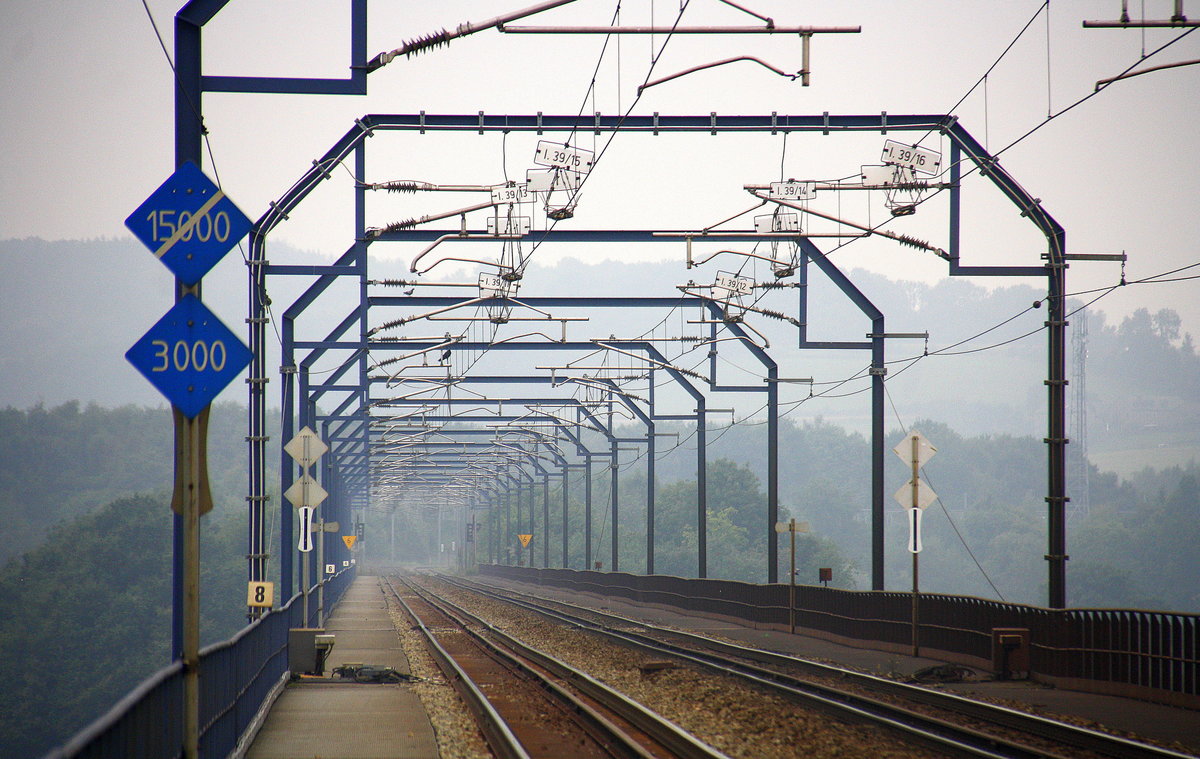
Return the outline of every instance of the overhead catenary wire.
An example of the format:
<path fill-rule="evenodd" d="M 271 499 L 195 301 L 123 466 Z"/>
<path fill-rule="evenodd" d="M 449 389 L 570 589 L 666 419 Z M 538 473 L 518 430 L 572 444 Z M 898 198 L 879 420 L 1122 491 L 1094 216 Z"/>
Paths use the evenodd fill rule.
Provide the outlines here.
<path fill-rule="evenodd" d="M 1008 54 L 1043 11 L 1048 9 L 1049 0 L 1045 0 L 1037 9 L 1020 30 L 1010 41 L 1003 50 L 979 78 L 958 100 L 946 113 L 952 114 L 981 84 L 986 87 L 988 77 Z M 914 144 L 919 145 L 932 133 L 931 129 Z"/>
<path fill-rule="evenodd" d="M 947 352 L 950 347 L 941 349 L 942 350 L 938 352 L 934 352 L 934 355 L 957 355 L 956 353 Z M 999 347 L 997 346 L 990 346 L 987 348 L 976 349 L 979 350 L 986 350 L 992 347 Z M 1000 345 L 1005 344 L 1012 341 L 1006 341 L 1006 343 L 1001 343 Z M 1030 334 L 1034 334 L 1037 332 L 1029 333 Z M 985 88 L 986 86 L 986 80 L 985 82 Z M 610 144 L 612 139 L 610 138 Z M 1189 279 L 1188 277 L 1183 279 Z M 1020 339 L 1019 337 L 1014 339 Z M 973 339 L 975 338 L 970 338 Z"/>
<path fill-rule="evenodd" d="M 982 348 L 956 352 L 948 350 L 981 337 L 1013 321 L 1037 307 L 1030 306 L 990 327 L 944 348 L 926 352 L 921 355 L 889 361 L 888 364 L 907 363 L 905 367 L 885 378 L 885 390 L 902 429 L 904 425 L 900 418 L 886 383 L 926 357 L 938 355 L 959 355 L 993 349 L 1040 332 L 1044 327 L 1003 342 Z M 868 376 L 869 365 L 852 375 L 841 380 L 814 384 L 828 384 L 833 386 L 819 393 L 810 393 L 809 397 L 797 401 L 779 404 L 783 407 L 791 407 L 779 415 L 785 417 L 810 400 L 817 398 L 841 398 L 865 392 L 867 388 L 843 394 L 833 393 L 840 387 L 848 383 Z M 735 419 L 725 426 L 706 426 L 707 431 L 718 433 L 708 444 L 714 444 L 736 425 L 749 427 L 763 425 L 765 421 L 749 421 L 767 408 L 765 404 L 740 419 Z M 1160 279 L 1176 273 L 1200 266 L 1199 262 L 1146 277 L 1129 284 L 1151 284 L 1159 282 L 1176 281 Z M 656 461 L 664 459 L 683 446 L 696 436 L 698 429 L 694 427 L 691 432 L 681 437 L 675 445 L 656 453 Z M 960 540 L 1000 599 L 1004 597 L 975 557 L 948 513 L 947 517 Z M 1071 312 L 1071 314 L 1088 307 L 1123 285 L 1115 285 L 1104 289 L 1099 296 Z M 625 462 L 619 468 L 627 471 L 646 456 L 644 450 Z M 1072 297 L 1089 291 L 1070 293 L 1062 297 Z M 734 365 L 722 356 L 721 360 Z M 702 364 L 705 359 L 701 359 L 695 366 Z M 744 367 L 737 367 L 748 372 Z"/>
<path fill-rule="evenodd" d="M 603 147 L 594 158 L 589 172 L 581 177 L 577 186 L 570 193 L 567 206 L 572 207 L 577 201 L 579 195 L 587 181 L 595 171 L 597 166 L 619 133 L 625 121 L 643 97 L 640 91 L 611 132 Z M 557 224 L 560 219 L 555 218 L 541 239 L 534 242 L 528 254 L 520 263 L 519 271 L 523 272 L 529 261 Z M 662 43 L 657 54 L 652 60 L 646 74 L 643 84 L 650 78 L 672 36 L 669 32 Z M 691 0 L 682 0 L 679 12 L 671 28 L 675 29 L 679 24 Z M 572 136 L 582 125 L 582 108 L 571 131 Z M 585 104 L 587 96 L 585 93 Z"/>
<path fill-rule="evenodd" d="M 588 88 L 583 97 L 580 108 L 576 116 L 576 123 L 572 128 L 570 135 L 574 136 L 582 123 L 583 108 L 586 107 L 588 96 L 594 92 L 596 81 L 596 74 L 598 74 L 601 63 L 604 58 L 605 50 L 607 49 L 608 37 L 606 37 L 604 45 L 601 49 L 599 59 L 596 64 L 592 79 L 589 84 Z M 535 242 L 532 247 L 525 256 L 519 251 L 515 269 L 519 273 L 523 273 L 536 250 L 545 239 L 545 237 Z M 593 162 L 593 170 L 604 154 L 608 147 L 616 136 L 619 129 L 618 123 L 618 130 L 613 131 L 604 148 Z M 571 197 L 569 204 L 574 202 L 587 178 L 588 177 L 584 177 L 577 186 L 574 193 Z M 487 352 L 485 347 L 484 351 L 481 351 L 479 357 L 477 357 L 465 368 L 468 372 Z M 683 16 L 683 12 L 686 7 L 686 1 L 680 8 L 679 15 L 676 20 L 676 25 L 678 25 L 679 21 Z M 619 18 L 620 6 L 618 1 L 617 9 L 613 16 L 613 24 Z M 656 63 L 656 58 L 650 65 L 650 71 L 647 72 L 647 80 L 653 71 L 654 66 Z M 631 105 L 628 112 L 623 116 L 623 120 L 631 111 L 636 106 L 637 98 Z M 666 47 L 667 41 L 671 39 L 669 34 L 666 41 L 665 39 L 660 50 L 659 55 L 661 55 L 661 49 Z M 558 221 L 556 218 L 548 229 L 552 229 L 557 225 Z M 670 318 L 670 314 L 668 316 L 664 318 Z"/>
<path fill-rule="evenodd" d="M 570 133 L 571 137 L 576 134 L 582 123 L 582 115 L 587 103 L 589 95 L 593 94 L 596 84 L 596 79 L 607 48 L 609 37 L 606 38 L 589 85 L 584 95 L 576 118 L 576 122 Z M 549 234 L 543 236 L 541 240 L 535 241 L 527 254 L 517 249 L 514 269 L 519 273 L 523 273 L 536 250 Z M 614 130 L 604 147 L 593 162 L 593 171 L 620 128 L 618 123 L 618 130 Z M 568 205 L 575 201 L 587 177 L 586 174 L 571 196 Z M 677 26 L 687 5 L 686 1 L 681 7 L 679 15 L 675 21 Z M 486 348 L 470 365 L 468 369 L 472 367 L 487 353 Z M 651 64 L 650 69 L 646 74 L 648 80 L 657 62 L 657 57 Z M 618 3 L 613 19 L 614 24 L 619 17 L 620 3 Z M 637 98 L 626 113 L 622 120 L 629 114 L 636 105 Z M 552 224 L 548 227 L 547 234 L 557 223 L 559 219 L 554 219 Z M 664 40 L 659 55 L 669 39 L 669 34 L 668 38 Z M 572 139 L 568 136 L 568 142 Z"/>
<path fill-rule="evenodd" d="M 1173 38 L 1131 64 L 1109 82 L 1078 99 L 1056 113 L 1051 114 L 1001 149 L 990 155 L 991 159 L 996 160 L 1003 154 L 1034 134 L 1052 121 L 1064 115 L 1101 92 L 1145 60 L 1162 52 L 1186 37 L 1200 27 L 1193 27 Z M 838 244 L 824 255 L 828 257 L 863 238 L 856 237 Z M 913 204 L 914 208 L 928 202 L 942 193 L 945 188 L 936 188 L 927 196 L 918 200 Z M 979 165 L 970 164 L 968 168 L 960 177 L 960 181 L 982 170 Z M 872 231 L 879 229 L 902 217 L 890 217 L 871 227 Z M 948 166 L 943 169 L 943 176 L 951 170 Z M 933 131 L 930 131 L 915 144 L 918 144 Z M 954 108 L 963 101 L 965 95 Z M 1030 23 L 1038 16 L 1035 14 Z M 967 161 L 963 158 L 959 163 Z"/>

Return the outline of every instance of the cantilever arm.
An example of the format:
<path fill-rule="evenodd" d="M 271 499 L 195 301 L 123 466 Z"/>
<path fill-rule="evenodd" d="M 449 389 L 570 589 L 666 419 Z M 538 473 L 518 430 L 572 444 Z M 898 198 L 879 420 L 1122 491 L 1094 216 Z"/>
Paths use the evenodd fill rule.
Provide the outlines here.
<path fill-rule="evenodd" d="M 758 64 L 779 75 L 794 80 L 808 72 L 802 71 L 792 74 L 781 70 L 753 56 L 739 56 L 700 65 L 651 81 L 639 86 L 637 91 L 639 95 L 647 88 L 702 70 L 740 61 L 750 61 Z"/>

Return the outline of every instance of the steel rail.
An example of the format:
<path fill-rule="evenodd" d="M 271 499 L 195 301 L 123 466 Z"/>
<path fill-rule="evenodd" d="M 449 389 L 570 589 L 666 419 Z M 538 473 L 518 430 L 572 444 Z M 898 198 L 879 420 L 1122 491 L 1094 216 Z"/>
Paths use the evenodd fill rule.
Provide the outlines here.
<path fill-rule="evenodd" d="M 679 759 L 730 759 L 727 755 L 709 746 L 678 726 L 617 691 L 552 656 L 525 644 L 451 601 L 400 576 L 400 581 L 410 590 L 461 627 L 473 640 L 536 680 L 541 687 L 563 702 L 589 725 L 602 731 L 604 739 L 599 742 L 611 750 L 614 743 L 619 753 L 613 755 L 652 759 L 657 755 L 647 750 L 640 741 L 571 691 L 573 689 L 636 728 Z M 486 635 L 471 629 L 468 622 L 486 630 Z"/>
<path fill-rule="evenodd" d="M 703 659 L 711 656 L 705 652 L 676 645 L 634 632 L 628 628 L 639 628 L 657 635 L 668 635 L 723 654 L 766 664 L 802 669 L 816 676 L 834 679 L 903 699 L 946 710 L 1065 745 L 1123 759 L 1185 759 L 1191 755 L 993 704 L 775 652 L 735 644 L 684 631 L 664 627 L 568 602 L 543 598 L 509 588 L 439 575 L 443 581 L 510 603 L 516 604 L 540 614 L 558 617 L 569 624 L 602 631 L 604 626 L 577 616 L 541 606 L 547 603 L 599 617 L 623 628 L 620 633 L 605 633 L 668 648 L 665 654 L 677 649 L 683 654 Z M 796 683 L 795 678 L 775 671 L 753 668 L 759 675 L 781 683 Z M 521 601 L 513 596 L 521 596 L 531 601 Z M 721 666 L 732 663 L 719 659 Z"/>
<path fill-rule="evenodd" d="M 455 660 L 438 642 L 433 634 L 388 581 L 387 588 L 402 607 L 425 639 L 432 656 L 448 680 L 463 698 L 492 750 L 502 759 L 531 759 L 509 727 L 479 688 Z"/>
<path fill-rule="evenodd" d="M 756 685 L 839 719 L 891 730 L 915 744 L 956 757 L 999 759 L 1029 759 L 1055 756 L 1032 750 L 1000 751 L 987 748 L 998 743 L 993 737 L 981 734 L 892 705 L 832 688 L 789 678 L 783 674 L 738 663 L 696 650 L 674 645 L 626 630 L 619 631 L 574 615 L 569 615 L 529 602 L 473 588 L 474 592 L 521 607 L 568 625 L 592 631 L 639 650 L 679 658 L 715 672 Z M 451 581 L 446 576 L 440 576 L 443 581 Z M 640 626 L 644 623 L 628 620 Z"/>

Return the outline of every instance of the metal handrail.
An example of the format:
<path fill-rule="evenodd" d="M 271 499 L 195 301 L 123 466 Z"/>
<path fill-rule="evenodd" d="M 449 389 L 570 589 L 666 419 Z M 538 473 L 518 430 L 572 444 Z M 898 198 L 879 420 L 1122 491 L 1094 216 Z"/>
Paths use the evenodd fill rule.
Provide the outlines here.
<path fill-rule="evenodd" d="M 172 715 L 182 710 L 183 662 L 176 660 L 137 685 L 110 709 L 62 745 L 44 755 L 42 759 L 123 759 L 132 755 L 149 759 L 174 759 L 182 754 L 182 717 L 174 719 Z M 239 720 L 239 716 L 248 714 L 252 717 L 261 707 L 272 686 L 287 670 L 287 627 L 308 624 L 297 619 L 302 593 L 297 593 L 281 607 L 255 620 L 228 639 L 207 646 L 200 651 L 201 689 L 202 704 L 212 691 L 206 689 L 205 667 L 223 654 L 236 655 L 239 649 L 257 647 L 260 637 L 279 633 L 280 639 L 262 660 L 253 662 L 241 682 L 216 684 L 224 698 L 211 713 L 202 714 L 200 741 L 205 755 L 226 756 L 233 750 L 250 720 Z M 329 578 L 330 607 L 336 604 L 356 571 L 352 566 Z M 235 719 L 231 730 L 225 722 L 232 713 Z"/>

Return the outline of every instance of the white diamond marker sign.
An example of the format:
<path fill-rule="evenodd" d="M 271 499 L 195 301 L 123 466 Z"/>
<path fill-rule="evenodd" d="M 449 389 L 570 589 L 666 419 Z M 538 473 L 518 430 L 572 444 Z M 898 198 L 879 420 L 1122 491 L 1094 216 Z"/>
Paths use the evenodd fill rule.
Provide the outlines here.
<path fill-rule="evenodd" d="M 938 496 L 928 484 L 918 479 L 915 502 L 915 508 L 922 510 L 926 508 L 934 502 Z M 894 497 L 900 505 L 907 509 L 914 509 L 913 480 L 911 479 L 895 493 Z"/>
<path fill-rule="evenodd" d="M 938 449 L 929 442 L 919 431 L 913 430 L 892 449 L 904 463 L 910 465 L 914 463 L 914 458 L 917 467 L 923 467 L 936 453 Z"/>
<path fill-rule="evenodd" d="M 306 472 L 285 491 L 284 495 L 296 508 L 314 507 L 319 506 L 329 495 L 320 484 Z"/>
<path fill-rule="evenodd" d="M 283 448 L 302 468 L 306 468 L 316 462 L 324 453 L 328 451 L 328 447 L 310 427 L 304 426 Z"/>

